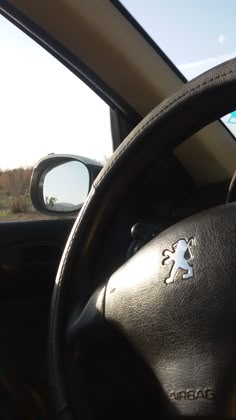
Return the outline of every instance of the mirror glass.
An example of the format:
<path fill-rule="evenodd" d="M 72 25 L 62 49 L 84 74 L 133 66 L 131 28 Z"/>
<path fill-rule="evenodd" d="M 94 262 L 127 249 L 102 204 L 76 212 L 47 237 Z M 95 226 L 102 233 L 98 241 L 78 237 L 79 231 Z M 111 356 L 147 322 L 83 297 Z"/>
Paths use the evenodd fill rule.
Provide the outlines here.
<path fill-rule="evenodd" d="M 43 181 L 43 197 L 45 206 L 48 210 L 62 212 L 68 212 L 75 211 L 81 207 L 88 194 L 90 181 L 90 177 L 88 169 L 82 162 L 76 161 L 70 161 L 65 163 L 60 164 L 53 168 L 48 172 L 46 174 Z"/>

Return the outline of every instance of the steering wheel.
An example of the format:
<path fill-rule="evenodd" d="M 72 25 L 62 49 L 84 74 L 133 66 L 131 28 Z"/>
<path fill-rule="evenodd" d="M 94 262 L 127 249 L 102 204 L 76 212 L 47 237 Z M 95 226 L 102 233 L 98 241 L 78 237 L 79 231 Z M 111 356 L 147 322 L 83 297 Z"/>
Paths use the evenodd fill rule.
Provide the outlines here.
<path fill-rule="evenodd" d="M 207 72 L 186 84 L 172 96 L 164 101 L 145 117 L 123 142 L 103 169 L 95 181 L 87 199 L 74 224 L 61 260 L 55 284 L 52 301 L 49 338 L 49 359 L 51 388 L 58 418 L 82 420 L 93 419 L 153 419 L 185 415 L 228 415 L 233 406 L 235 381 L 236 323 L 236 205 L 232 203 L 210 209 L 181 221 L 156 236 L 112 274 L 112 264 L 103 253 L 103 242 L 118 208 L 125 207 L 125 201 L 129 194 L 152 162 L 171 150 L 200 129 L 236 108 L 236 58 Z M 109 270 L 100 270 L 107 265 Z"/>

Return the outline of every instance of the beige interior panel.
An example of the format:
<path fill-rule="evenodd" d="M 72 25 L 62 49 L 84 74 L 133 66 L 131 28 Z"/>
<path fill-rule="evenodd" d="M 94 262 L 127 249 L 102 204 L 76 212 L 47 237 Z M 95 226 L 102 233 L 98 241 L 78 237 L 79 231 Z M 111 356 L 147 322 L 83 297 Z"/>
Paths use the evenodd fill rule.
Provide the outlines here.
<path fill-rule="evenodd" d="M 21 0 L 11 0 L 11 3 L 77 56 L 96 73 L 131 106 L 142 116 L 146 115 L 152 108 L 181 86 L 182 82 L 150 45 L 140 35 L 108 0 L 51 0 L 43 1 Z M 176 154 L 178 158 L 184 165 L 199 185 L 214 182 L 228 178 L 234 172 L 236 160 L 236 146 L 231 135 L 217 122 L 199 133 L 177 149 Z"/>
<path fill-rule="evenodd" d="M 186 141 L 175 150 L 175 154 L 179 160 L 190 174 L 195 181 L 200 186 L 210 184 L 231 178 L 236 168 L 236 144 L 234 140 L 228 133 L 220 122 L 216 121 L 198 132 L 197 134 Z"/>
<path fill-rule="evenodd" d="M 164 97 L 178 88 L 182 84 L 161 58 L 157 56 L 153 49 L 129 23 L 108 0 L 51 0 L 43 1 L 21 0 L 13 0 L 10 2 L 17 6 L 20 5 L 23 12 L 60 42 L 92 69 L 96 69 L 96 73 L 135 109 L 139 114 L 144 115 L 152 109 Z M 148 97 L 148 102 L 142 99 Z"/>

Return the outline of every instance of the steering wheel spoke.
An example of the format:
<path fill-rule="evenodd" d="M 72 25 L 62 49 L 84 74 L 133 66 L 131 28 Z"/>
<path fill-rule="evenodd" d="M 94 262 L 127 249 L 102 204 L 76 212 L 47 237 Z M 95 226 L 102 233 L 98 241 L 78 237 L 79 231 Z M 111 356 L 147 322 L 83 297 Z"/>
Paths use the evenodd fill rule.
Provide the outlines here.
<path fill-rule="evenodd" d="M 103 287 L 95 291 L 82 311 L 80 306 L 75 306 L 67 323 L 66 334 L 66 340 L 68 345 L 70 346 L 80 339 L 80 337 L 84 334 L 95 325 L 102 324 L 103 322 L 103 308 L 104 302 L 105 288 Z"/>

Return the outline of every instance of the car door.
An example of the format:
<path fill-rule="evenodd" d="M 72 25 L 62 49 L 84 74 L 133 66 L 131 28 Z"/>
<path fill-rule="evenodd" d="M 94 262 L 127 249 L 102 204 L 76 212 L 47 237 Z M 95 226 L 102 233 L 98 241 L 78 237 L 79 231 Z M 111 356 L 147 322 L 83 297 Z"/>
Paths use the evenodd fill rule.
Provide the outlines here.
<path fill-rule="evenodd" d="M 1 339 L 0 354 L 0 387 L 2 394 L 0 401 L 0 411 L 8 416 L 10 412 L 17 418 L 30 418 L 48 414 L 47 397 L 46 343 L 48 315 L 52 290 L 57 269 L 64 246 L 74 221 L 74 217 L 51 217 L 38 213 L 33 207 L 29 197 L 29 183 L 34 163 L 44 155 L 50 153 L 75 153 L 98 160 L 103 163 L 108 159 L 113 150 L 113 142 L 110 125 L 110 108 L 95 93 L 52 56 L 4 17 L 0 15 L 1 61 L 0 75 L 4 82 L 0 102 L 2 121 L 0 130 L 3 141 L 0 162 L 0 332 Z M 122 116 L 113 109 L 112 114 L 112 123 L 116 145 L 129 128 Z M 123 120 L 122 129 L 118 128 Z"/>

